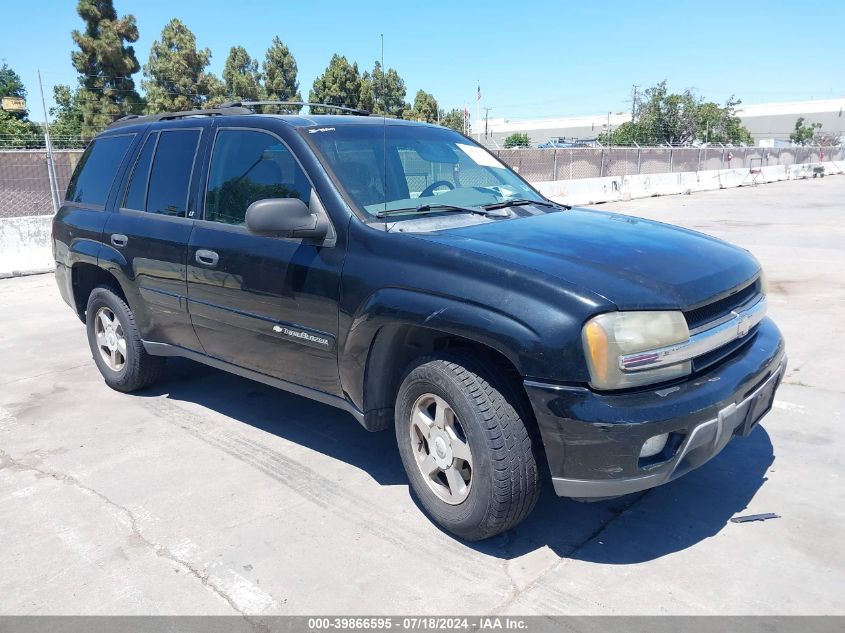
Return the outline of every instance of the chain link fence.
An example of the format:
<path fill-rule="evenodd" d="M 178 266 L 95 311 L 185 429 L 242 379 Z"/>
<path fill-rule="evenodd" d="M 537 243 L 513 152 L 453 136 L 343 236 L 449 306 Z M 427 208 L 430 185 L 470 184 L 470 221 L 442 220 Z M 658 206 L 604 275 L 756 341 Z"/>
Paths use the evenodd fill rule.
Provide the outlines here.
<path fill-rule="evenodd" d="M 845 147 L 748 148 L 706 147 L 701 148 L 635 147 L 532 149 L 494 150 L 495 154 L 530 182 L 594 178 L 608 176 L 619 177 L 641 174 L 653 174 L 725 169 L 757 169 L 768 166 L 845 161 Z M 52 213 L 51 192 L 46 149 L 0 150 L 0 218 L 44 215 Z M 63 197 L 72 173 L 82 154 L 82 149 L 53 151 L 59 200 Z M 426 174 L 419 174 L 420 186 L 428 184 Z M 471 179 L 471 173 L 466 173 L 466 179 Z"/>
<path fill-rule="evenodd" d="M 44 148 L 31 150 L 0 151 L 0 218 L 44 215 L 53 213 L 47 151 Z M 59 198 L 62 199 L 74 169 L 82 154 L 82 150 L 62 150 L 53 152 L 53 161 L 55 168 Z"/>

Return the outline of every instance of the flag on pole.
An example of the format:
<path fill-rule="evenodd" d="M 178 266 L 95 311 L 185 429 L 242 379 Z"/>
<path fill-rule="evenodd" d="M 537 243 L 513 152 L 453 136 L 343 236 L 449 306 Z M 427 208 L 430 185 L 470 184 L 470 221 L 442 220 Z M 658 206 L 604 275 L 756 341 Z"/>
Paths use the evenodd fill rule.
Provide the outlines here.
<path fill-rule="evenodd" d="M 476 119 L 476 124 L 478 129 L 477 132 L 477 141 L 481 142 L 480 141 L 480 123 L 479 125 L 480 117 L 480 105 L 481 95 L 480 82 L 478 82 L 477 86 Z"/>

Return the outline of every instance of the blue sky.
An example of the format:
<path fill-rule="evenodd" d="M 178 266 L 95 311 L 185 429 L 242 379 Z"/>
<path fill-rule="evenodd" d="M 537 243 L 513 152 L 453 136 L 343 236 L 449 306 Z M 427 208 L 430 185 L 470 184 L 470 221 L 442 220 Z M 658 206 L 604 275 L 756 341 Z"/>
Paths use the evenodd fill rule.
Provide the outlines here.
<path fill-rule="evenodd" d="M 757 2 L 744 0 L 589 2 L 549 1 L 421 2 L 354 2 L 216 1 L 114 0 L 119 14 L 135 14 L 141 36 L 135 47 L 141 65 L 147 61 L 150 46 L 170 18 L 178 17 L 196 34 L 199 46 L 212 49 L 211 70 L 219 74 L 231 45 L 241 45 L 260 60 L 275 34 L 288 44 L 298 61 L 303 97 L 336 51 L 368 70 L 380 54 L 379 33 L 385 34 L 385 66 L 396 68 L 407 83 L 409 101 L 420 87 L 434 94 L 443 108 L 468 106 L 475 115 L 476 80 L 481 83 L 482 107 L 491 107 L 490 116 L 513 119 L 588 114 L 627 110 L 632 83 L 645 87 L 666 78 L 674 91 L 692 87 L 709 99 L 722 101 L 734 93 L 748 103 L 845 96 L 845 4 L 842 0 Z M 36 70 L 41 69 L 49 102 L 53 83 L 75 84 L 76 76 L 70 61 L 71 29 L 83 27 L 72 0 L 33 0 L 4 3 L 0 56 L 20 74 L 27 87 L 32 114 L 40 113 Z"/>

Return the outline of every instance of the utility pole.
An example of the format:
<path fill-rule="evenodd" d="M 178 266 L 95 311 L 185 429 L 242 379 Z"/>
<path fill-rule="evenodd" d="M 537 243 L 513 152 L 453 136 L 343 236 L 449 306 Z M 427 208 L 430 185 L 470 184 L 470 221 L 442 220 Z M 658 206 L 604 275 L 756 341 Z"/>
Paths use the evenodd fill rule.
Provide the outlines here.
<path fill-rule="evenodd" d="M 487 139 L 489 135 L 489 128 L 488 124 L 489 120 L 489 111 L 493 108 L 491 107 L 485 107 L 485 139 Z"/>
<path fill-rule="evenodd" d="M 634 122 L 635 120 L 638 108 L 638 91 L 639 85 L 635 84 L 632 87 L 632 100 L 631 117 L 631 121 Z"/>
<path fill-rule="evenodd" d="M 55 167 L 53 160 L 52 146 L 49 133 L 49 124 L 40 71 L 38 69 L 38 80 L 44 118 L 45 145 L 47 157 L 48 176 L 51 192 L 51 199 L 54 215 L 59 211 L 59 198 L 57 181 Z"/>

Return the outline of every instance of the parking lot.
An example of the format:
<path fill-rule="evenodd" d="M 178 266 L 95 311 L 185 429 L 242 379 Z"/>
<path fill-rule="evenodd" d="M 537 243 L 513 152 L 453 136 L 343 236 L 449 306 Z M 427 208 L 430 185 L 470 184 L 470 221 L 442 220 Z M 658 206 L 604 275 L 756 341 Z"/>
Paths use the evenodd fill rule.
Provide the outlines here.
<path fill-rule="evenodd" d="M 589 505 L 556 498 L 548 485 L 534 514 L 514 531 L 483 543 L 463 544 L 433 526 L 411 498 L 391 432 L 369 434 L 344 412 L 188 361 L 170 359 L 166 379 L 151 390 L 129 396 L 107 389 L 91 359 L 82 324 L 60 299 L 52 274 L 0 280 L 0 614 L 845 614 L 845 443 L 841 429 L 845 400 L 845 217 L 845 177 L 834 177 L 611 204 L 599 207 L 674 223 L 730 240 L 753 251 L 768 272 L 771 314 L 787 338 L 790 367 L 771 413 L 749 438 L 734 440 L 717 459 L 679 480 L 649 492 Z M 779 518 L 763 522 L 730 524 L 733 515 L 774 512 Z"/>

